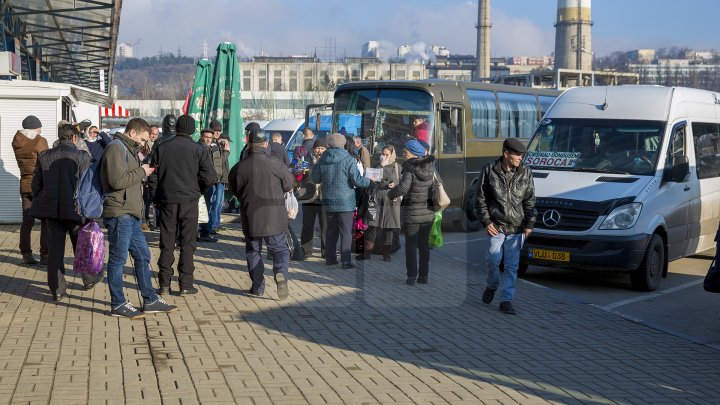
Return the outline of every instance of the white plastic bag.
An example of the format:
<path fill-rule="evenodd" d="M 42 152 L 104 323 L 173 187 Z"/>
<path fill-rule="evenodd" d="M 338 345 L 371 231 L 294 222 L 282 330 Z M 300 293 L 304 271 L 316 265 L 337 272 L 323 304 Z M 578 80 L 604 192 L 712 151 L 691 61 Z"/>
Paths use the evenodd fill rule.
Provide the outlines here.
<path fill-rule="evenodd" d="M 202 195 L 199 199 L 198 204 L 198 223 L 208 223 L 209 221 L 209 216 L 207 206 L 205 202 L 205 200 L 203 196 Z"/>
<path fill-rule="evenodd" d="M 285 201 L 286 207 L 288 214 L 288 219 L 295 219 L 298 213 L 299 209 L 299 205 L 294 193 L 291 191 L 285 193 Z"/>

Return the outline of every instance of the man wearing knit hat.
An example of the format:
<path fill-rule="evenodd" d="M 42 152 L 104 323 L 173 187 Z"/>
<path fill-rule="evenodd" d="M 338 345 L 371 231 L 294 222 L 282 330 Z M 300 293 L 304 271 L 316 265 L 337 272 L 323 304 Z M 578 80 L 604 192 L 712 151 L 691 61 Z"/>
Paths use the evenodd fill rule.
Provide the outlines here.
<path fill-rule="evenodd" d="M 158 277 L 159 288 L 158 293 L 162 295 L 169 294 L 173 272 L 175 240 L 179 233 L 180 255 L 178 266 L 179 291 L 181 295 L 195 294 L 199 291 L 194 287 L 194 264 L 193 257 L 196 247 L 198 220 L 198 200 L 214 184 L 217 175 L 208 148 L 195 142 L 191 137 L 195 130 L 195 121 L 189 114 L 178 117 L 176 128 L 176 136 L 155 146 L 153 161 L 157 163 L 157 171 L 149 180 L 153 200 L 160 211 L 160 255 L 158 259 L 159 272 Z"/>
<path fill-rule="evenodd" d="M 321 257 L 324 257 L 326 233 L 327 226 L 326 215 L 322 209 L 319 185 L 315 184 L 308 175 L 304 175 L 302 180 L 299 185 L 300 194 L 298 199 L 302 206 L 303 213 L 302 218 L 301 243 L 307 258 L 311 256 L 313 251 L 313 242 L 316 219 L 319 220 L 321 232 L 320 244 L 321 252 Z M 308 171 L 312 171 L 312 169 L 317 163 L 323 154 L 329 147 L 327 139 L 323 138 L 317 138 L 312 145 L 312 154 L 309 155 L 308 167 Z"/>
<path fill-rule="evenodd" d="M 527 150 L 524 144 L 515 138 L 509 138 L 504 141 L 502 155 L 498 160 L 486 164 L 479 176 L 475 209 L 475 215 L 484 223 L 489 239 L 489 248 L 486 254 L 486 264 L 488 269 L 487 286 L 482 296 L 483 302 L 488 304 L 492 302 L 496 290 L 502 285 L 499 310 L 506 314 L 516 314 L 512 304 L 519 263 L 519 256 L 524 242 L 531 234 L 536 217 L 533 175 L 531 169 L 522 163 L 522 159 Z M 504 258 L 504 270 L 501 283 L 499 267 Z"/>
<path fill-rule="evenodd" d="M 33 265 L 39 262 L 34 258 L 31 246 L 31 232 L 35 219 L 29 214 L 32 203 L 32 192 L 31 185 L 37 158 L 40 153 L 48 149 L 47 140 L 41 136 L 42 124 L 36 116 L 29 115 L 22 122 L 22 129 L 18 131 L 13 138 L 12 145 L 20 172 L 20 192 L 22 204 L 22 222 L 20 230 L 20 242 L 19 246 L 22 257 L 22 263 Z M 46 266 L 48 250 L 46 242 L 47 236 L 47 225 L 45 221 L 41 221 L 40 252 L 41 258 L 40 263 Z"/>
<path fill-rule="evenodd" d="M 370 179 L 362 177 L 357 166 L 357 161 L 344 148 L 347 141 L 344 135 L 338 133 L 328 136 L 329 149 L 325 151 L 320 159 L 311 172 L 311 177 L 314 182 L 321 184 L 322 205 L 327 215 L 328 224 L 326 246 L 326 265 L 338 265 L 336 248 L 339 236 L 342 266 L 343 270 L 356 267 L 351 261 L 352 229 L 353 212 L 356 208 L 355 188 L 364 188 L 370 186 Z"/>

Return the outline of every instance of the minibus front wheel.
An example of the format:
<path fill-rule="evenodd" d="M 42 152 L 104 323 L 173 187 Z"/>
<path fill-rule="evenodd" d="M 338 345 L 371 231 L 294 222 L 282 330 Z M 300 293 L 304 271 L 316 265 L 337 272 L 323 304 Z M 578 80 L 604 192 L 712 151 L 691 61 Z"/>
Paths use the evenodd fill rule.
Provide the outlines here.
<path fill-rule="evenodd" d="M 631 282 L 634 289 L 641 291 L 653 291 L 657 289 L 663 274 L 663 270 L 665 265 L 665 252 L 663 240 L 659 235 L 653 234 L 649 241 L 642 261 L 638 269 L 631 273 Z"/>

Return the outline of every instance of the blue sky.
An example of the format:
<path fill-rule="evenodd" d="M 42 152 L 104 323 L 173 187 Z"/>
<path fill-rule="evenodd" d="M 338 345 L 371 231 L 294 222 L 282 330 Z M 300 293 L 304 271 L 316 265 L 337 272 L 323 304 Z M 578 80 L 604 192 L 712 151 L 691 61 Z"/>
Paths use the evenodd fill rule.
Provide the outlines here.
<path fill-rule="evenodd" d="M 369 40 L 381 40 L 390 50 L 402 44 L 446 45 L 452 53 L 474 54 L 476 45 L 477 1 L 457 0 L 233 0 L 124 0 L 119 37 L 120 42 L 137 43 L 140 56 L 156 55 L 161 47 L 164 52 L 176 52 L 179 46 L 185 55 L 200 55 L 204 38 L 208 43 L 212 56 L 219 41 L 231 41 L 237 44 L 240 52 L 250 56 L 259 54 L 280 55 L 312 54 L 316 48 L 319 52 L 332 38 L 338 56 L 359 56 L 362 44 Z M 720 0 L 592 0 L 593 46 L 597 56 L 639 48 L 686 47 L 701 50 L 720 49 L 717 19 L 720 14 Z M 491 56 L 537 56 L 549 54 L 554 50 L 554 28 L 557 0 L 491 0 Z"/>

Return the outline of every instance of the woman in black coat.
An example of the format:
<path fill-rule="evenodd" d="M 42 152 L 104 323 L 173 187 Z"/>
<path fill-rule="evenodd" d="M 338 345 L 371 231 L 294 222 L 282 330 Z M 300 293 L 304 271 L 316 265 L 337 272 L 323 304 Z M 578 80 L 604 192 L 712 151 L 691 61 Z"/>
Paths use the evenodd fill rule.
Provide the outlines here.
<path fill-rule="evenodd" d="M 401 218 L 402 226 L 405 236 L 405 247 L 407 278 L 407 285 L 414 285 L 416 281 L 422 284 L 426 284 L 428 280 L 429 266 L 429 238 L 435 214 L 433 210 L 429 192 L 433 182 L 433 176 L 437 175 L 434 166 L 434 156 L 426 156 L 426 150 L 418 140 L 410 140 L 404 144 L 403 153 L 406 160 L 403 165 L 402 176 L 398 185 L 388 191 L 388 198 L 393 199 L 403 197 L 401 205 Z M 417 258 L 418 252 L 419 250 L 419 264 Z"/>

